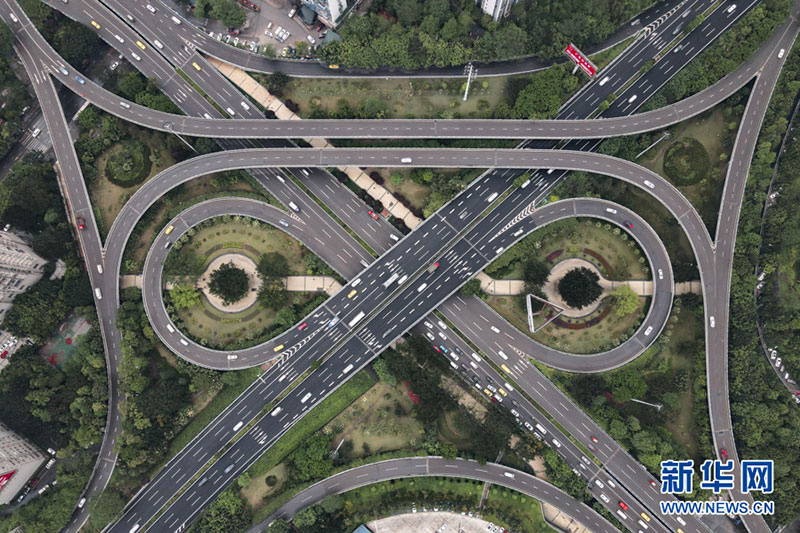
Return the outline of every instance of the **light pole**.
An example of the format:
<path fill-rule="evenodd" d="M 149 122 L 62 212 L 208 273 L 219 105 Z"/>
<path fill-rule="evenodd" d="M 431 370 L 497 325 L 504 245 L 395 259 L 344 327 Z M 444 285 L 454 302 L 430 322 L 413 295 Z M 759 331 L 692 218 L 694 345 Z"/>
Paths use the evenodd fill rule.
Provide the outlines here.
<path fill-rule="evenodd" d="M 466 87 L 465 92 L 463 97 L 463 101 L 466 101 L 468 97 L 469 87 L 471 82 L 477 75 L 477 69 L 473 67 L 472 63 L 470 61 L 465 68 L 465 74 L 467 77 Z"/>
<path fill-rule="evenodd" d="M 655 404 L 636 399 L 631 399 L 631 401 L 645 405 L 656 408 L 656 409 L 659 413 L 662 408 L 663 408 L 663 404 L 659 403 Z"/>
<path fill-rule="evenodd" d="M 173 128 L 173 124 L 171 122 L 169 123 L 165 123 L 164 126 L 168 131 L 174 135 L 176 135 L 180 140 L 196 154 L 198 153 L 194 147 L 184 139 L 181 135 L 174 132 Z"/>

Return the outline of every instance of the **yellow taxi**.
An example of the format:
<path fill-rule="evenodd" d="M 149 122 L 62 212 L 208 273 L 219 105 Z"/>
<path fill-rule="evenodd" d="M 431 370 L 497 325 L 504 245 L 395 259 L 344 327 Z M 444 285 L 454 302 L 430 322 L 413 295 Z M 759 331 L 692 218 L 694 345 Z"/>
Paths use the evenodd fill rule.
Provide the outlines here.
<path fill-rule="evenodd" d="M 510 374 L 510 370 L 505 364 L 501 364 L 501 368 L 505 373 Z"/>
<path fill-rule="evenodd" d="M 508 395 L 506 391 L 502 388 L 498 388 L 498 392 L 504 397 Z"/>
<path fill-rule="evenodd" d="M 651 520 L 651 519 L 644 511 L 643 513 L 642 511 L 641 516 L 645 521 L 650 522 Z"/>
<path fill-rule="evenodd" d="M 142 50 L 146 50 L 146 47 L 141 41 L 137 40 L 136 43 L 137 46 Z"/>
<path fill-rule="evenodd" d="M 357 290 L 353 289 L 355 290 L 350 291 L 350 292 L 347 296 L 348 299 L 352 299 L 357 293 Z"/>
<path fill-rule="evenodd" d="M 167 229 L 166 228 L 165 235 L 169 235 L 174 229 L 174 225 L 170 225 Z"/>
<path fill-rule="evenodd" d="M 192 66 L 198 71 L 201 71 L 202 69 L 197 62 L 192 62 Z"/>
<path fill-rule="evenodd" d="M 484 393 L 489 397 L 491 398 L 492 397 L 492 393 L 487 389 L 484 389 Z"/>
<path fill-rule="evenodd" d="M 283 346 L 282 344 L 277 346 L 272 350 L 275 352 L 277 352 L 283 349 L 284 348 L 284 344 Z"/>
<path fill-rule="evenodd" d="M 91 21 L 91 25 L 97 29 L 99 30 L 101 27 L 96 21 L 92 20 Z"/>

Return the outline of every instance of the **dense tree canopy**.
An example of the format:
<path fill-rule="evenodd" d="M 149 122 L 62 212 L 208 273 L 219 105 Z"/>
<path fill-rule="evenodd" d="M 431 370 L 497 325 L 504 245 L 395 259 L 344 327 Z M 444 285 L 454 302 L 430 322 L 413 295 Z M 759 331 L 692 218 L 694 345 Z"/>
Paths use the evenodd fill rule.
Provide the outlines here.
<path fill-rule="evenodd" d="M 271 252 L 262 255 L 259 260 L 257 267 L 258 274 L 261 279 L 261 285 L 258 292 L 258 298 L 262 306 L 272 309 L 279 309 L 284 307 L 287 303 L 289 298 L 284 279 L 290 272 L 287 259 L 282 255 L 276 252 Z M 297 319 L 293 315 L 289 321 L 285 320 L 287 326 L 292 324 Z"/>
<path fill-rule="evenodd" d="M 221 298 L 226 306 L 241 300 L 247 293 L 249 286 L 249 280 L 246 272 L 242 269 L 229 262 L 221 265 L 210 274 L 209 289 L 211 293 Z"/>
<path fill-rule="evenodd" d="M 599 278 L 597 274 L 588 268 L 581 267 L 573 269 L 566 273 L 558 283 L 558 290 L 559 294 L 570 307 L 580 309 L 589 305 L 596 301 L 602 293 L 602 289 L 598 282 Z"/>
<path fill-rule="evenodd" d="M 613 307 L 617 316 L 619 317 L 623 317 L 632 313 L 639 307 L 639 296 L 627 285 L 621 285 L 613 290 L 611 294 L 613 298 Z"/>

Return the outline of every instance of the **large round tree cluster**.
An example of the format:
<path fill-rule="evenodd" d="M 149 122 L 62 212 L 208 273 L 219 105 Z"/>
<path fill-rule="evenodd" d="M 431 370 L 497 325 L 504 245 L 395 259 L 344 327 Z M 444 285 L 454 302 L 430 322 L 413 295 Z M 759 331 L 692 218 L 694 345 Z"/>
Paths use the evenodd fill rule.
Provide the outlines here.
<path fill-rule="evenodd" d="M 602 293 L 602 289 L 598 283 L 599 277 L 596 273 L 589 269 L 584 267 L 580 267 L 571 270 L 564 275 L 558 284 L 558 292 L 567 305 L 573 308 L 581 309 L 591 304 L 597 300 Z"/>
<path fill-rule="evenodd" d="M 229 305 L 242 299 L 247 294 L 249 283 L 247 272 L 231 263 L 223 263 L 218 269 L 211 273 L 209 287 L 211 293 L 221 298 L 225 305 Z"/>

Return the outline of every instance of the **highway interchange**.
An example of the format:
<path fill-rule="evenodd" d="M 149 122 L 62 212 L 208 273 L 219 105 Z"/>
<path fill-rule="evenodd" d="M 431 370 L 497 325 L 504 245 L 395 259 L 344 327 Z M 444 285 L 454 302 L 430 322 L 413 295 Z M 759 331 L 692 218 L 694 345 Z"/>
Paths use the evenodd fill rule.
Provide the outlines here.
<path fill-rule="evenodd" d="M 564 174 L 537 172 L 527 188 L 514 191 L 473 226 L 474 219 L 489 206 L 487 200 L 493 193 L 503 194 L 518 174 L 514 170 L 491 171 L 475 182 L 463 193 L 391 249 L 392 241 L 387 227 L 384 236 L 372 235 L 372 239 L 380 245 L 373 248 L 385 253 L 359 276 L 366 287 L 385 273 L 386 269 L 400 269 L 410 277 L 403 289 L 428 283 L 430 290 L 424 298 L 398 288 L 388 295 L 377 286 L 369 292 L 363 288 L 358 303 L 342 301 L 344 292 L 332 298 L 310 318 L 318 322 L 312 338 L 294 341 L 302 348 L 288 354 L 279 372 L 267 374 L 258 381 L 162 471 L 130 505 L 123 518 L 112 530 L 127 531 L 144 518 L 152 516 L 164 496 L 173 494 L 187 479 L 198 459 L 191 459 L 188 452 L 201 450 L 199 457 L 208 457 L 231 439 L 233 426 L 230 422 L 238 417 L 245 419 L 252 418 L 273 397 L 322 354 L 327 360 L 320 370 L 313 373 L 286 397 L 280 405 L 286 405 L 283 421 L 290 412 L 299 417 L 330 392 L 343 377 L 344 364 L 353 364 L 352 372 L 365 365 L 378 351 L 418 322 L 423 322 L 436 307 L 464 332 L 474 330 L 480 322 L 478 316 L 485 316 L 489 311 L 478 304 L 448 297 L 496 254 L 497 248 L 509 246 L 520 237 L 513 234 L 520 228 L 526 233 L 535 227 L 534 217 L 530 217 L 530 206 L 535 205 Z M 789 48 L 797 32 L 795 21 L 780 29 L 745 65 L 751 70 L 739 72 L 740 78 L 729 77 L 707 91 L 708 100 L 694 104 L 712 106 L 748 81 L 754 73 L 760 72 L 745 114 L 735 148 L 726 187 L 723 208 L 720 212 L 720 233 L 713 244 L 698 217 L 681 195 L 662 180 L 646 176 L 635 165 L 588 153 L 540 150 L 516 151 L 512 159 L 496 159 L 502 151 L 468 151 L 455 155 L 447 150 L 424 151 L 394 148 L 394 153 L 379 155 L 381 150 L 361 151 L 330 150 L 326 151 L 295 150 L 298 154 L 279 154 L 281 150 L 270 151 L 275 160 L 265 161 L 264 153 L 250 150 L 232 153 L 213 154 L 229 168 L 247 168 L 251 165 L 308 168 L 338 164 L 381 166 L 399 166 L 398 160 L 410 153 L 414 166 L 466 166 L 512 168 L 534 168 L 583 169 L 634 181 L 646 190 L 645 178 L 654 184 L 654 194 L 673 211 L 684 227 L 697 255 L 703 281 L 707 313 L 716 313 L 718 328 L 707 328 L 707 335 L 719 336 L 720 346 L 724 346 L 727 318 L 727 294 L 726 271 L 729 278 L 736 223 L 746 172 L 762 117 L 782 63 L 775 59 L 777 48 Z M 17 34 L 19 53 L 28 70 L 45 114 L 65 183 L 70 209 L 74 215 L 83 214 L 88 220 L 93 218 L 91 209 L 71 142 L 50 75 L 45 70 L 57 78 L 64 77 L 53 71 L 59 60 L 52 51 L 28 22 Z M 261 454 L 292 422 L 291 418 L 283 428 L 273 427 L 272 420 L 268 417 L 258 423 L 228 451 L 223 459 L 214 464 L 208 472 L 218 477 L 203 487 L 190 486 L 176 502 L 159 517 L 154 530 L 188 523 L 204 505 L 242 471 L 245 465 Z M 130 232 L 119 228 L 132 227 L 140 214 L 134 209 L 130 219 L 118 217 L 104 249 L 100 244 L 95 224 L 89 224 L 89 232 L 83 232 L 80 240 L 88 265 L 93 286 L 101 288 L 106 297 L 97 303 L 110 364 L 110 384 L 115 385 L 115 366 L 118 362 L 119 353 L 114 323 L 118 276 L 112 276 L 108 271 L 116 272 Z M 525 389 L 546 411 L 568 429 L 575 438 L 584 443 L 589 430 L 602 435 L 610 450 L 619 447 L 598 428 L 589 425 L 583 430 L 574 427 L 579 420 L 593 424 L 584 414 L 582 418 L 574 416 L 579 410 L 542 376 L 538 379 L 549 384 L 542 393 L 536 394 L 536 368 L 525 363 L 525 357 L 537 358 L 541 347 L 535 345 L 520 351 L 518 341 L 511 345 L 507 339 L 484 339 L 481 334 L 478 339 L 470 337 L 493 360 L 499 357 L 494 351 L 505 344 L 517 349 L 517 365 L 512 373 L 519 383 L 525 383 Z M 324 214 L 317 214 L 313 200 L 307 200 L 298 216 L 287 214 L 299 228 L 303 223 L 310 228 L 307 235 L 294 235 L 313 248 L 313 233 L 321 227 L 329 228 L 331 237 L 342 240 L 342 248 L 330 247 L 339 250 L 354 250 L 347 257 L 331 258 L 331 254 L 318 251 L 343 276 L 353 279 L 362 269 L 361 261 L 372 262 L 373 258 L 362 249 L 334 222 L 329 221 Z M 668 57 L 683 61 L 667 65 L 663 59 L 625 91 L 604 116 L 619 117 L 633 112 L 690 58 L 671 53 Z M 709 385 L 713 379 L 721 380 L 719 394 L 709 396 L 712 425 L 717 421 L 714 434 L 716 445 L 734 451 L 726 391 L 725 350 L 709 348 L 708 359 Z M 608 461 L 605 466 L 619 482 L 624 479 L 620 492 L 635 487 L 634 496 L 619 496 L 652 511 L 657 495 L 648 495 L 647 472 L 637 474 L 638 463 L 624 453 L 603 455 L 601 446 L 595 454 L 598 460 Z M 606 88 L 620 87 L 648 60 L 669 43 L 647 37 L 640 39 L 598 76 L 613 75 Z M 171 90 L 163 83 L 161 88 L 186 108 L 193 104 L 194 115 L 211 114 L 213 108 L 188 85 L 182 86 L 174 71 L 175 63 L 168 69 L 164 57 L 154 54 L 149 74 L 160 70 L 162 77 L 176 80 L 176 86 Z M 592 83 L 567 105 L 560 116 L 566 120 L 590 116 L 604 92 L 597 83 Z M 263 185 L 286 206 L 289 198 L 309 198 L 290 180 L 281 181 L 277 172 L 271 171 L 260 174 Z M 705 46 L 732 23 L 731 17 L 717 16 L 724 11 L 718 8 L 710 17 L 686 38 L 688 45 L 693 37 Z M 204 87 L 214 87 L 212 97 L 222 104 L 237 94 L 205 61 L 201 72 L 208 78 L 195 82 Z M 112 406 L 109 410 L 109 437 L 104 442 L 104 451 L 98 464 L 111 463 L 111 468 L 98 467 L 98 472 L 110 474 L 114 459 L 113 452 L 108 446 L 119 427 L 118 409 Z M 212 171 L 209 161 L 196 158 L 176 170 L 170 179 L 190 179 Z M 638 131 L 662 127 L 675 118 L 675 111 L 671 110 L 652 120 L 650 125 L 632 124 L 640 118 L 622 118 L 620 124 Z M 119 19 L 109 15 L 106 23 L 113 26 L 118 33 L 126 31 L 129 39 L 132 30 L 122 21 L 125 13 L 110 1 L 107 5 L 119 13 Z M 403 255 L 400 250 L 426 231 L 434 233 L 430 244 L 415 245 L 415 254 Z M 373 310 L 358 325 L 358 330 L 343 327 L 357 307 Z M 171 49 L 173 61 L 185 65 L 203 58 L 197 54 L 191 54 L 176 47 Z M 583 462 L 571 448 L 571 444 L 558 449 L 570 464 L 577 465 Z M 597 369 L 625 364 L 626 357 L 635 357 L 637 350 L 632 349 L 630 353 L 615 362 L 601 360 Z M 745 522 L 750 531 L 764 531 L 766 526 L 761 519 L 750 517 Z M 227 199 L 228 205 L 221 201 L 213 208 L 240 210 L 241 199 Z M 662 33 L 669 35 L 673 24 L 682 24 L 678 16 L 671 16 L 664 24 Z M 445 259 L 440 268 L 430 274 L 425 268 L 438 256 Z M 567 143 L 568 148 L 589 149 L 597 143 L 589 141 Z M 338 198 L 344 199 L 343 206 L 335 206 L 340 211 L 358 200 L 338 191 Z M 145 296 L 149 312 L 160 307 L 160 298 Z M 94 261 L 105 264 L 106 275 L 96 275 L 91 267 Z M 327 328 L 331 316 L 323 313 L 342 314 L 343 319 L 332 328 Z M 230 473 L 222 473 L 226 457 L 235 462 L 236 468 Z M 148 259 L 158 263 L 157 250 L 164 249 L 157 240 Z M 634 342 L 639 342 L 638 352 L 649 343 L 640 330 Z M 95 475 L 89 490 L 100 489 L 106 484 Z M 656 530 L 677 529 L 678 525 L 655 522 Z M 23 21 L 27 20 L 15 4 L 7 2 L 8 7 Z M 320 174 L 318 182 L 329 185 L 339 182 Z M 553 208 L 534 211 L 535 217 L 545 217 Z M 150 203 L 164 193 L 157 189 L 155 197 L 141 197 Z M 96 93 L 85 93 L 91 102 L 96 94 L 102 96 L 103 91 L 98 87 Z M 629 460 L 623 460 L 624 465 L 616 465 L 615 456 L 627 456 Z M 218 121 L 205 119 L 199 121 L 215 128 L 223 128 L 213 124 Z M 159 330 L 168 323 L 155 318 L 154 325 Z M 632 464 L 637 465 L 625 479 L 622 473 Z M 754 4 L 740 5 L 737 17 Z M 706 529 L 700 522 L 693 521 L 694 531 Z M 160 277 L 160 267 L 152 273 L 145 269 L 147 280 L 155 273 Z M 511 137 L 534 138 L 541 135 L 516 134 Z M 387 330 L 383 325 L 398 321 L 397 327 Z M 543 140 L 532 144 L 538 148 L 550 148 L 556 145 L 541 146 Z M 654 304 L 645 323 L 658 311 Z M 628 94 L 640 95 L 635 102 L 629 102 Z M 145 63 L 144 56 L 141 61 L 131 60 L 137 67 Z M 167 473 L 179 473 L 167 483 Z M 186 356 L 182 348 L 174 347 L 175 352 Z M 144 494 L 156 496 L 145 503 Z M 72 1 L 69 6 L 81 6 L 82 2 Z M 239 134 L 243 137 L 259 137 L 250 133 Z M 247 364 L 242 357 L 242 366 L 251 366 L 256 359 Z M 663 320 L 653 320 L 660 330 Z M 112 392 L 112 402 L 118 402 L 116 392 Z M 481 347 L 479 340 L 492 343 Z M 301 401 L 311 390 L 313 396 Z M 571 418 L 577 421 L 572 424 L 564 424 Z M 257 218 L 265 219 L 264 209 Z M 262 160 L 249 162 L 247 158 L 258 158 Z M 558 405 L 547 405 L 557 398 Z M 88 83 L 77 90 L 94 86 Z M 438 250 L 450 247 L 443 255 Z M 79 513 L 75 523 L 79 525 L 81 517 Z M 568 438 L 562 437 L 561 442 L 570 442 Z M 702 5 L 691 5 L 699 11 Z M 195 69 L 183 70 L 189 75 Z M 570 122 L 559 122 L 561 128 Z M 193 214 L 188 211 L 178 218 Z M 664 119 L 659 127 L 653 124 Z M 229 146 L 246 147 L 241 143 Z M 168 184 L 166 191 L 177 183 Z M 703 50 L 701 45 L 693 55 Z M 547 218 L 540 218 L 539 223 L 544 223 Z M 285 335 L 292 337 L 294 329 Z M 616 119 L 588 121 L 603 122 Z M 277 121 L 264 122 L 270 126 Z M 461 323 L 452 319 L 462 317 Z M 425 127 L 412 124 L 406 127 Z M 100 98 L 98 106 L 104 107 Z M 737 499 L 746 498 L 738 494 Z M 271 216 L 281 216 L 273 212 Z M 418 136 L 431 136 L 427 133 Z"/>

